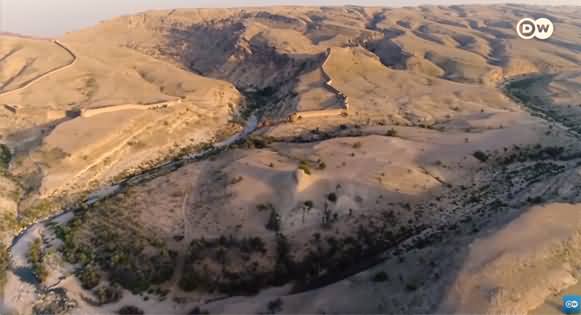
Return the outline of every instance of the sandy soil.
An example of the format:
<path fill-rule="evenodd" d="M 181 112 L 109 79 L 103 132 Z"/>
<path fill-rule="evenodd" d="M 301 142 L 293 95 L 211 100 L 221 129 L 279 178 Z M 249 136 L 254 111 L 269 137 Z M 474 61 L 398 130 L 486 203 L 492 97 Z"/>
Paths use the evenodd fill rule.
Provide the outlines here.
<path fill-rule="evenodd" d="M 579 138 L 575 133 L 579 96 L 578 8 L 501 5 L 404 8 L 325 8 L 303 7 L 154 11 L 117 18 L 65 36 L 60 41 L 78 57 L 73 65 L 12 93 L 0 94 L 0 139 L 16 153 L 8 174 L 26 192 L 14 213 L 47 196 L 74 196 L 75 192 L 96 189 L 135 170 L 150 168 L 165 158 L 203 142 L 219 140 L 241 128 L 232 122 L 258 108 L 266 127 L 229 150 L 156 177 L 91 207 L 78 240 L 91 247 L 90 236 L 109 228 L 137 244 L 154 239 L 176 253 L 177 270 L 161 288 L 170 290 L 165 300 L 154 294 L 138 296 L 125 291 L 121 302 L 94 308 L 83 299 L 93 293 L 81 289 L 70 265 L 54 263 L 49 283 L 66 289 L 79 306 L 74 313 L 113 313 L 124 304 L 138 305 L 148 313 L 187 313 L 198 305 L 214 313 L 268 313 L 268 303 L 280 297 L 282 313 L 527 313 L 553 312 L 560 291 L 576 289 L 579 268 L 578 237 L 581 178 L 579 170 Z M 316 239 L 365 240 L 365 228 L 377 227 L 395 243 L 362 261 L 377 259 L 373 265 L 362 267 L 307 291 L 294 292 L 291 284 L 278 288 L 265 288 L 256 296 L 236 296 L 209 302 L 223 294 L 198 291 L 188 294 L 175 286 L 188 268 L 189 241 L 202 238 L 259 237 L 266 245 L 262 256 L 244 256 L 234 249 L 220 266 L 209 250 L 204 260 L 215 275 L 225 274 L 226 267 L 242 272 L 253 259 L 261 272 L 274 269 L 277 237 L 267 225 L 272 210 L 280 217 L 280 231 L 286 235 L 296 260 L 327 250 Z M 10 37 L 0 55 L 7 71 L 0 79 L 6 91 L 71 62 L 61 47 L 46 41 Z M 61 245 L 42 224 L 27 231 L 13 249 L 15 258 L 3 302 L 25 313 L 48 292 L 25 283 L 14 274 L 27 268 L 25 254 L 33 237 L 44 234 L 54 251 Z M 559 31 L 551 41 L 521 41 L 514 36 L 513 24 L 523 15 L 549 14 L 559 19 Z M 293 111 L 335 108 L 344 95 L 350 101 L 346 115 L 287 121 Z M 512 76 L 539 72 L 544 74 L 522 86 L 521 105 L 505 95 L 499 83 Z M 96 115 L 82 115 L 96 108 L 110 108 Z M 317 277 L 325 278 L 326 266 L 319 266 Z M 153 245 L 144 247 L 144 252 L 156 252 Z M 160 108 L 136 109 L 158 103 Z M 13 209 L 15 201 L 1 203 Z"/>

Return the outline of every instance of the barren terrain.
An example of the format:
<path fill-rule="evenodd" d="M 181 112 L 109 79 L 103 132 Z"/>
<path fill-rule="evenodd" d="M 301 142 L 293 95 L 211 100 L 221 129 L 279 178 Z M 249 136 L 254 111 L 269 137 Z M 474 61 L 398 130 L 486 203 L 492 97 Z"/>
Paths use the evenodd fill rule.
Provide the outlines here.
<path fill-rule="evenodd" d="M 67 314 L 117 313 L 123 306 L 134 305 L 149 314 L 245 313 L 558 313 L 560 294 L 578 287 L 581 253 L 579 244 L 581 183 L 581 131 L 577 122 L 581 115 L 581 8 L 573 7 L 497 6 L 433 6 L 397 8 L 329 7 L 290 7 L 153 11 L 116 18 L 52 41 L 1 35 L 0 60 L 0 207 L 2 240 L 11 241 L 12 266 L 8 272 L 0 312 Z M 513 29 L 521 17 L 551 17 L 557 29 L 549 41 L 521 40 Z"/>

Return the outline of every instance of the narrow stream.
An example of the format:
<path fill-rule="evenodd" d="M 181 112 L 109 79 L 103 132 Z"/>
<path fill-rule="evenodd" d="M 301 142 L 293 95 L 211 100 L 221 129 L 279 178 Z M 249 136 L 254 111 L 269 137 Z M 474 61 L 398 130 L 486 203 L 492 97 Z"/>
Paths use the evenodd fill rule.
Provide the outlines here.
<path fill-rule="evenodd" d="M 202 160 L 222 150 L 228 149 L 229 146 L 245 139 L 258 129 L 258 116 L 254 114 L 249 117 L 243 130 L 223 141 L 214 144 L 212 148 L 188 155 L 178 160 L 168 162 L 138 174 L 129 177 L 118 183 L 109 185 L 91 193 L 81 204 L 85 206 L 89 206 L 95 203 L 115 195 L 129 187 L 136 185 L 176 170 L 185 165 L 192 162 Z M 34 238 L 43 225 L 49 222 L 62 221 L 73 216 L 72 212 L 77 208 L 64 209 L 59 213 L 53 215 L 26 228 L 13 238 L 10 249 L 13 259 L 16 263 L 12 271 L 21 281 L 36 287 L 39 286 L 30 269 L 21 267 L 27 265 L 26 258 L 26 250 L 30 241 Z M 573 135 L 578 138 L 581 138 L 581 134 L 568 127 L 549 115 L 544 108 L 521 99 L 511 93 L 512 84 L 518 83 L 528 79 L 543 78 L 547 76 L 536 74 L 522 77 L 511 80 L 505 82 L 499 86 L 505 93 L 509 97 L 514 101 L 522 105 L 524 109 L 532 115 L 540 118 Z"/>
<path fill-rule="evenodd" d="M 193 154 L 188 155 L 178 160 L 168 162 L 146 171 L 129 177 L 118 183 L 109 185 L 89 194 L 87 198 L 80 204 L 84 206 L 89 206 L 95 203 L 115 195 L 127 188 L 175 170 L 189 163 L 203 159 L 221 150 L 228 149 L 229 146 L 245 139 L 257 129 L 259 118 L 254 114 L 249 117 L 243 130 L 223 141 L 214 144 L 213 147 Z M 26 247 L 20 241 L 27 238 L 26 236 L 48 222 L 52 222 L 60 219 L 78 208 L 65 209 L 33 224 L 24 229 L 12 239 L 10 250 L 13 258 L 23 257 L 23 246 Z M 31 271 L 26 272 L 17 268 L 12 272 L 17 273 L 27 274 Z M 27 276 L 20 279 L 28 279 L 31 277 Z"/>

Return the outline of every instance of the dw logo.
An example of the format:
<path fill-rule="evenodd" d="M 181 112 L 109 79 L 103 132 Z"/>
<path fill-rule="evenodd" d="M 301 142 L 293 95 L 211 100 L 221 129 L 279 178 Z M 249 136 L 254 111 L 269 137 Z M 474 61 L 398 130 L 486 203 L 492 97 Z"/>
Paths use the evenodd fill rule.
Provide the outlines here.
<path fill-rule="evenodd" d="M 573 295 L 567 295 L 562 298 L 563 302 L 562 311 L 565 314 L 571 315 L 572 314 L 577 314 L 581 313 L 581 296 Z"/>
<path fill-rule="evenodd" d="M 538 39 L 544 40 L 549 38 L 552 34 L 554 30 L 554 25 L 549 19 L 545 18 L 541 18 L 534 20 L 530 18 L 524 18 L 519 21 L 516 27 L 516 30 L 519 37 L 523 39 L 531 39 L 534 37 Z"/>

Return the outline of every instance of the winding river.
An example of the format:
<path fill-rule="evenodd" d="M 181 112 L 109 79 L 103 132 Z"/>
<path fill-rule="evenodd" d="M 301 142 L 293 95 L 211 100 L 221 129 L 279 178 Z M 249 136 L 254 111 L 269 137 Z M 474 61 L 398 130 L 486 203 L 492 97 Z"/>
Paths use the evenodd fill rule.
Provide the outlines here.
<path fill-rule="evenodd" d="M 210 155 L 229 148 L 233 144 L 237 143 L 244 140 L 255 131 L 257 130 L 259 118 L 253 113 L 247 120 L 246 124 L 242 131 L 222 141 L 215 143 L 211 148 L 185 156 L 180 159 L 170 161 L 150 169 L 141 173 L 130 176 L 117 183 L 114 183 L 89 194 L 87 198 L 81 203 L 81 206 L 88 206 L 112 196 L 122 191 L 128 187 L 133 186 L 175 170 L 189 163 L 203 159 Z M 27 233 L 27 231 L 37 225 L 44 224 L 54 220 L 67 213 L 79 208 L 80 206 L 63 210 L 31 225 L 21 231 L 18 235 L 14 237 L 11 243 L 11 249 L 15 247 L 16 243 Z"/>
<path fill-rule="evenodd" d="M 258 125 L 259 118 L 256 113 L 249 117 L 243 130 L 236 134 L 225 140 L 214 144 L 212 148 L 188 155 L 178 160 L 168 162 L 138 174 L 129 177 L 121 181 L 102 188 L 90 194 L 80 205 L 89 206 L 95 203 L 115 195 L 129 187 L 139 184 L 159 176 L 173 171 L 189 163 L 203 159 L 222 150 L 228 149 L 231 145 L 244 140 L 259 128 Z M 30 241 L 47 222 L 60 222 L 73 216 L 72 211 L 77 208 L 65 209 L 58 213 L 36 223 L 26 228 L 13 238 L 10 249 L 13 259 L 16 263 L 18 271 L 11 271 L 20 278 L 20 281 L 28 282 L 29 286 L 38 287 L 34 281 L 30 270 L 26 271 L 20 267 L 26 266 L 26 250 Z M 510 93 L 511 85 L 529 79 L 541 78 L 542 75 L 535 74 L 516 78 L 505 82 L 499 86 L 510 98 L 519 103 L 532 115 L 539 117 L 553 124 L 569 133 L 581 139 L 581 135 L 570 128 L 551 117 L 543 108 L 520 99 L 515 95 Z"/>

